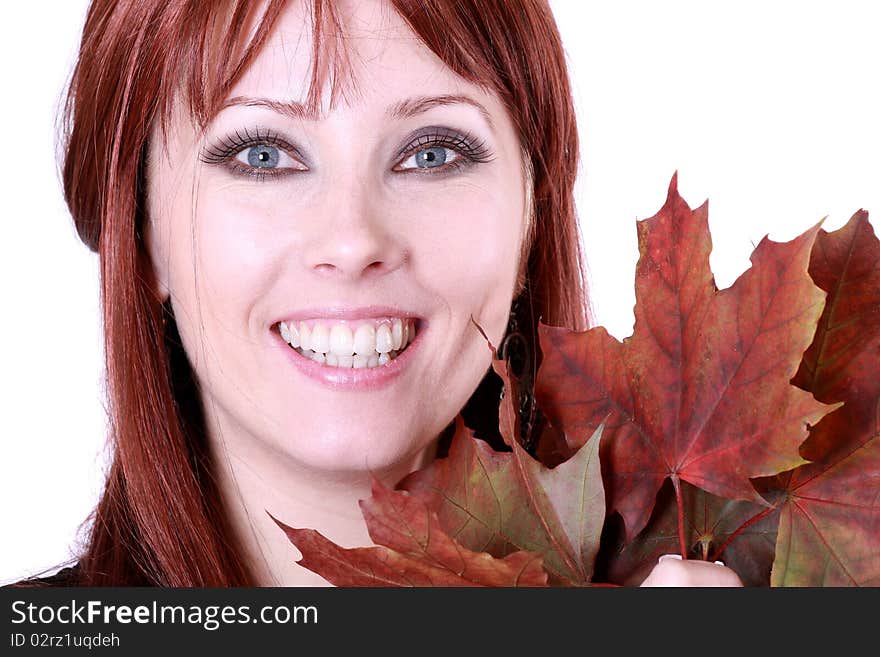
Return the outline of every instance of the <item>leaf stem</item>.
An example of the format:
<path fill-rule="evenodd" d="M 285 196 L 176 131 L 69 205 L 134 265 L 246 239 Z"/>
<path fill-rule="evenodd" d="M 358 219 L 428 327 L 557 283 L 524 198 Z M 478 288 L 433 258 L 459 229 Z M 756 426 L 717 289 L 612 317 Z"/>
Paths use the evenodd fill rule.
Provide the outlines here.
<path fill-rule="evenodd" d="M 727 538 L 708 560 L 714 561 L 718 560 L 730 543 L 743 531 L 751 525 L 757 522 L 777 509 L 773 506 L 765 509 L 755 515 L 745 522 L 731 534 Z"/>
<path fill-rule="evenodd" d="M 683 500 L 681 491 L 680 482 L 678 475 L 672 475 L 672 480 L 675 492 L 678 518 L 678 530 L 680 551 L 682 559 L 687 559 L 687 551 L 684 530 L 684 517 Z"/>

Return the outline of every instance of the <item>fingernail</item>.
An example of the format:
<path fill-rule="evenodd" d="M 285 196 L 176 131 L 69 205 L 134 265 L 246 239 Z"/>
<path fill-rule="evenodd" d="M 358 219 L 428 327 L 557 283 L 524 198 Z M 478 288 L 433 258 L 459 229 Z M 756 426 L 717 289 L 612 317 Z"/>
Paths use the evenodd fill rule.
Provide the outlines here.
<path fill-rule="evenodd" d="M 658 563 L 663 561 L 665 559 L 671 559 L 682 560 L 682 556 L 679 554 L 664 554 L 659 557 L 658 562 Z"/>
<path fill-rule="evenodd" d="M 716 560 L 715 562 L 714 560 L 714 564 L 717 565 L 721 566 L 725 566 L 724 562 Z"/>

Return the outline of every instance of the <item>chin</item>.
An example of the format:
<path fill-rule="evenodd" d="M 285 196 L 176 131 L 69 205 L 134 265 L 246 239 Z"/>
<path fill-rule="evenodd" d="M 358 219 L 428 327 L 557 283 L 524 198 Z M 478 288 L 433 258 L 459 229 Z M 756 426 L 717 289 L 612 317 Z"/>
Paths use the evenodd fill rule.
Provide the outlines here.
<path fill-rule="evenodd" d="M 336 473 L 365 473 L 370 472 L 379 475 L 390 472 L 399 472 L 401 477 L 411 470 L 416 469 L 421 462 L 420 457 L 430 445 L 431 441 L 419 441 L 419 444 L 414 444 L 410 434 L 404 435 L 388 431 L 384 435 L 362 430 L 352 435 L 348 430 L 340 432 L 326 432 L 316 439 L 311 440 L 308 445 L 288 446 L 288 451 L 292 457 L 311 469 Z"/>

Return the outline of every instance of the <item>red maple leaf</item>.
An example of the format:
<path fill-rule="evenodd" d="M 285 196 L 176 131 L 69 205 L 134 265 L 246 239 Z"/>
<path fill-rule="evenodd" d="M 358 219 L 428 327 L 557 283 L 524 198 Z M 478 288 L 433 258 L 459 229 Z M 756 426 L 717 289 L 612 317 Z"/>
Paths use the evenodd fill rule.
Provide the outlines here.
<path fill-rule="evenodd" d="M 625 521 L 628 540 L 646 525 L 662 482 L 670 478 L 678 492 L 682 480 L 720 497 L 766 504 L 749 479 L 794 468 L 806 462 L 797 451 L 809 428 L 831 409 L 789 383 L 813 335 L 826 296 L 811 281 L 807 268 L 818 225 L 786 244 L 763 239 L 751 256 L 752 266 L 729 288 L 718 291 L 709 267 L 710 243 L 707 203 L 692 211 L 677 192 L 677 176 L 673 176 L 665 205 L 654 217 L 638 222 L 639 258 L 636 274 L 635 326 L 632 336 L 620 343 L 600 327 L 581 332 L 539 325 L 543 361 L 537 376 L 538 403 L 552 423 L 560 427 L 574 448 L 583 443 L 607 417 L 601 457 L 609 511 L 618 510 Z M 680 552 L 687 553 L 682 526 Z"/>
<path fill-rule="evenodd" d="M 793 382 L 827 403 L 843 401 L 843 406 L 827 416 L 813 428 L 801 451 L 812 462 L 780 476 L 756 482 L 767 497 L 778 500 L 781 514 L 771 584 L 804 586 L 880 585 L 880 244 L 864 211 L 859 211 L 839 230 L 829 233 L 821 230 L 812 254 L 809 273 L 828 296 L 814 339 Z"/>
<path fill-rule="evenodd" d="M 484 552 L 474 552 L 463 547 L 442 530 L 437 516 L 407 492 L 390 490 L 374 478 L 371 498 L 360 503 L 371 537 L 378 546 L 346 549 L 338 546 L 315 530 L 293 528 L 272 517 L 302 554 L 299 564 L 323 577 L 335 586 L 491 586 L 495 587 L 532 586 L 545 586 L 548 581 L 539 556 L 525 552 L 514 552 L 499 560 Z"/>

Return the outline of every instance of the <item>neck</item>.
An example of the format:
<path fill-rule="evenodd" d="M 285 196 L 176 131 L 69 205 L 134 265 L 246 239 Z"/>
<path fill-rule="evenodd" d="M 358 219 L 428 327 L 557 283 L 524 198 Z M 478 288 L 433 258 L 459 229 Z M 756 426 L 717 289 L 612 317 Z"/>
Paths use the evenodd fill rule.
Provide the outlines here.
<path fill-rule="evenodd" d="M 227 442 L 221 450 L 212 440 L 214 464 L 225 504 L 230 513 L 233 527 L 240 539 L 260 586 L 329 586 L 328 581 L 297 564 L 302 555 L 268 514 L 291 527 L 314 529 L 338 545 L 349 548 L 373 545 L 357 502 L 370 496 L 371 479 L 374 475 L 387 486 L 392 487 L 411 471 L 425 465 L 433 456 L 436 443 L 416 456 L 379 472 L 315 472 L 286 455 L 266 447 L 253 448 L 253 441 L 245 451 Z"/>

